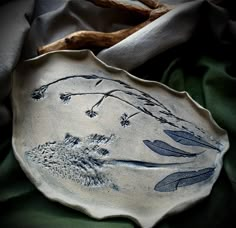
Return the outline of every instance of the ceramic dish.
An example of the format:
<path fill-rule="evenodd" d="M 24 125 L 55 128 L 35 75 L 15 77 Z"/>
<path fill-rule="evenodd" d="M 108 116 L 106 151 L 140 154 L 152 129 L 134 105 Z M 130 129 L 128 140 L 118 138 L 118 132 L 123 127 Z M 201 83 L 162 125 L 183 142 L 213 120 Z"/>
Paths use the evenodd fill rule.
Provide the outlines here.
<path fill-rule="evenodd" d="M 158 221 L 165 216 L 183 209 L 209 194 L 220 172 L 222 165 L 222 158 L 229 145 L 228 138 L 226 132 L 218 126 L 212 118 L 209 112 L 193 101 L 186 92 L 177 92 L 160 83 L 141 80 L 120 69 L 110 67 L 99 60 L 88 50 L 81 51 L 62 51 L 49 53 L 27 61 L 18 66 L 13 75 L 13 86 L 12 97 L 14 114 L 13 135 L 13 145 L 15 155 L 25 173 L 40 191 L 48 198 L 83 212 L 97 219 L 118 216 L 128 217 L 143 227 L 151 227 Z"/>

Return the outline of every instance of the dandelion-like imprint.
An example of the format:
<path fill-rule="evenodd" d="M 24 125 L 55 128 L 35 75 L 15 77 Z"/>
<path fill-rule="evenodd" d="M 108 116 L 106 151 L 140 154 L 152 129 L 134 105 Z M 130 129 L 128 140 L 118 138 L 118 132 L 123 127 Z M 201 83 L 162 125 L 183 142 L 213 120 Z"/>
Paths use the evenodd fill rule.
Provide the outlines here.
<path fill-rule="evenodd" d="M 61 141 L 47 142 L 44 144 L 36 147 L 29 151 L 25 152 L 25 158 L 30 164 L 34 163 L 38 167 L 46 171 L 55 176 L 73 181 L 78 183 L 84 186 L 110 186 L 114 188 L 115 186 L 102 171 L 102 166 L 103 168 L 105 162 L 104 158 L 109 155 L 109 151 L 100 145 L 105 145 L 113 139 L 113 134 L 109 137 L 101 135 L 94 134 L 82 139 L 78 137 L 73 136 L 69 134 L 66 134 L 64 140 Z"/>

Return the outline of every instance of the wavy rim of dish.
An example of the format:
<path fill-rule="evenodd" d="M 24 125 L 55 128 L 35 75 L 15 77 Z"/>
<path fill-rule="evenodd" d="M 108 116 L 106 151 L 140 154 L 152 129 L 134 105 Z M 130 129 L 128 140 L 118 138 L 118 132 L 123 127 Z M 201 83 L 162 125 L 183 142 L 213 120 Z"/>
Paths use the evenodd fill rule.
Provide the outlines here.
<path fill-rule="evenodd" d="M 122 209 L 120 210 L 116 209 L 111 211 L 114 213 L 107 213 L 103 215 L 97 214 L 95 210 L 86 205 L 80 205 L 77 203 L 73 203 L 73 199 L 72 199 L 66 195 L 66 199 L 62 193 L 58 194 L 52 187 L 41 179 L 40 181 L 36 179 L 30 170 L 28 170 L 25 164 L 20 155 L 16 152 L 15 145 L 15 128 L 16 116 L 14 111 L 15 109 L 15 103 L 13 99 L 12 92 L 11 96 L 13 111 L 13 126 L 12 145 L 14 154 L 26 176 L 32 181 L 38 190 L 47 198 L 53 201 L 58 202 L 70 208 L 75 209 L 91 217 L 99 220 L 109 218 L 119 217 L 128 218 L 135 222 L 137 224 L 142 227 L 142 221 L 137 218 L 140 216 L 134 216 L 134 213 L 129 212 L 121 213 Z M 20 65 L 28 64 L 45 58 L 51 56 L 55 54 L 68 54 L 72 53 L 78 56 L 83 54 L 82 59 L 88 58 L 92 58 L 99 64 L 103 67 L 114 72 L 120 72 L 124 73 L 133 80 L 149 84 L 153 84 L 162 88 L 182 98 L 186 99 L 197 109 L 203 112 L 206 119 L 219 131 L 226 137 L 226 143 L 224 149 L 220 154 L 221 158 L 222 158 L 229 148 L 229 143 L 227 131 L 219 126 L 215 120 L 214 120 L 210 111 L 206 109 L 199 104 L 190 96 L 188 92 L 184 91 L 179 92 L 173 89 L 166 85 L 156 81 L 151 80 L 147 80 L 139 78 L 131 74 L 127 71 L 120 68 L 114 67 L 109 65 L 105 63 L 101 60 L 96 57 L 93 52 L 88 49 L 84 49 L 82 50 L 66 50 L 52 51 L 30 59 L 24 60 Z M 192 201 L 188 200 L 187 202 L 183 201 L 180 205 L 174 207 L 170 210 L 163 216 L 160 218 L 158 218 L 152 226 L 156 224 L 164 217 L 168 215 L 183 211 L 185 203 L 187 206 L 192 205 Z M 216 176 L 215 180 L 212 184 L 207 195 L 202 196 L 195 199 L 195 203 L 209 195 L 220 173 L 220 170 Z M 12 78 L 14 79 L 15 69 L 12 74 Z M 12 80 L 12 84 L 15 82 Z"/>

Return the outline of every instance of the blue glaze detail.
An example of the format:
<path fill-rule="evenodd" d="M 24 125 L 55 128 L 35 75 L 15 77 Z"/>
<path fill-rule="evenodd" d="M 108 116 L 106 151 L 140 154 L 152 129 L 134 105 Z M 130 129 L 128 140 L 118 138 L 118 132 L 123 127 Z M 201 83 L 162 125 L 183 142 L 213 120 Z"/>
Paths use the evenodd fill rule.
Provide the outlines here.
<path fill-rule="evenodd" d="M 180 187 L 183 187 L 191 185 L 204 181 L 208 179 L 213 175 L 214 171 L 215 168 L 206 168 L 197 171 L 179 172 L 174 173 L 169 175 L 163 179 L 163 180 L 156 184 L 156 185 L 154 188 L 155 191 L 164 192 L 171 192 L 176 190 Z"/>
<path fill-rule="evenodd" d="M 67 133 L 66 134 L 64 139 L 64 143 L 66 144 L 70 144 L 75 145 L 79 143 L 81 141 L 79 137 L 72 136 L 71 134 Z"/>
<path fill-rule="evenodd" d="M 88 110 L 84 113 L 86 113 L 86 115 L 90 117 L 91 118 L 92 118 L 98 115 L 98 114 L 99 113 L 92 110 Z"/>
<path fill-rule="evenodd" d="M 63 140 L 59 141 L 47 142 L 41 145 L 39 145 L 31 150 L 25 152 L 25 158 L 29 164 L 33 164 L 41 170 L 48 172 L 52 175 L 58 177 L 71 180 L 84 186 L 95 187 L 100 187 L 104 186 L 111 187 L 114 185 L 103 170 L 103 168 L 106 162 L 105 158 L 110 152 L 105 148 L 101 147 L 101 145 L 105 145 L 113 139 L 113 135 L 108 137 L 104 135 L 92 134 L 84 138 L 80 138 L 67 133 Z"/>
<path fill-rule="evenodd" d="M 196 137 L 195 135 L 185 131 L 180 131 L 164 130 L 164 134 L 165 133 L 175 141 L 181 144 L 189 146 L 196 146 L 213 149 L 220 151 L 216 146 L 212 145 L 201 138 L 200 137 Z"/>
<path fill-rule="evenodd" d="M 66 94 L 61 93 L 60 95 L 60 99 L 65 103 L 68 103 L 71 99 L 71 94 L 70 93 L 66 93 Z"/>
<path fill-rule="evenodd" d="M 97 81 L 95 85 L 96 86 L 97 86 L 104 80 L 101 79 Z"/>
<path fill-rule="evenodd" d="M 92 74 L 90 75 L 81 75 L 82 78 L 89 79 L 96 79 L 100 78 L 96 75 Z M 74 76 L 75 77 L 76 77 L 76 75 Z M 70 77 L 70 76 L 69 75 L 69 77 Z M 72 77 L 73 77 L 73 76 L 72 76 Z"/>
<path fill-rule="evenodd" d="M 129 126 L 130 124 L 130 119 L 136 115 L 140 113 L 141 112 L 137 112 L 131 115 L 126 114 L 128 113 L 123 113 L 120 118 L 120 123 L 123 128 L 124 126 L 124 128 Z"/>
<path fill-rule="evenodd" d="M 167 167 L 171 167 L 188 163 L 190 162 L 174 163 L 159 163 L 147 162 L 135 160 L 110 160 L 106 162 L 106 164 L 115 165 L 128 166 L 138 168 L 138 167 L 143 168 L 158 168 Z"/>
<path fill-rule="evenodd" d="M 64 77 L 51 82 L 44 85 L 36 89 L 31 93 L 31 97 L 36 100 L 40 99 L 45 98 L 45 94 L 48 89 L 52 86 L 60 82 L 72 79 L 77 79 L 96 80 L 95 87 L 104 81 L 109 81 L 118 84 L 124 88 L 115 89 L 105 92 L 95 92 L 73 93 L 61 93 L 59 98 L 65 103 L 69 103 L 73 96 L 98 95 L 103 95 L 89 110 L 85 111 L 86 115 L 92 118 L 98 115 L 98 111 L 94 111 L 94 108 L 98 108 L 108 97 L 114 99 L 118 100 L 153 118 L 154 118 L 162 124 L 168 124 L 169 126 L 178 127 L 172 121 L 168 121 L 165 117 L 170 117 L 174 118 L 179 121 L 189 122 L 177 116 L 176 116 L 162 103 L 157 99 L 146 93 L 138 89 L 133 87 L 122 81 L 104 77 L 102 76 L 92 74 L 90 75 L 73 75 Z M 153 107 L 163 110 L 158 113 L 163 115 L 156 115 L 150 110 L 144 107 Z M 129 99 L 131 97 L 135 99 L 136 101 L 128 99 L 122 98 L 119 93 L 127 94 Z M 122 122 L 122 126 L 124 127 L 128 126 L 130 122 L 128 120 Z"/>
<path fill-rule="evenodd" d="M 34 90 L 31 94 L 31 97 L 36 100 L 38 100 L 44 97 L 45 97 L 45 92 L 47 91 L 48 87 L 48 85 L 44 85 L 40 87 L 39 88 Z"/>
<path fill-rule="evenodd" d="M 160 140 L 156 140 L 152 142 L 148 140 L 143 140 L 143 143 L 149 148 L 156 153 L 157 153 L 164 156 L 184 157 L 194 157 L 198 155 L 195 153 L 189 153 L 179 149 L 172 146 L 167 143 Z"/>

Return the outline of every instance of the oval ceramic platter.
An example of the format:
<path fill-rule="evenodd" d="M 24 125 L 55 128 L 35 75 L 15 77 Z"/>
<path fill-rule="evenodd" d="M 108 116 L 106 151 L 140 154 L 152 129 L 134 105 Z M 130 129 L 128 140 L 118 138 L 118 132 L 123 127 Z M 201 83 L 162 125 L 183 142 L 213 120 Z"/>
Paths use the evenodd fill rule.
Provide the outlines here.
<path fill-rule="evenodd" d="M 97 219 L 118 216 L 128 217 L 143 227 L 151 227 L 158 221 L 165 216 L 183 209 L 193 203 L 209 194 L 220 172 L 222 165 L 222 158 L 229 146 L 227 133 L 216 124 L 209 112 L 198 105 L 184 92 L 177 92 L 159 83 L 141 80 L 122 70 L 108 66 L 100 61 L 88 50 L 81 51 L 64 51 L 54 52 L 26 61 L 18 66 L 13 76 L 13 107 L 14 111 L 13 144 L 15 155 L 24 171 L 37 188 L 50 199 L 81 211 Z"/>

